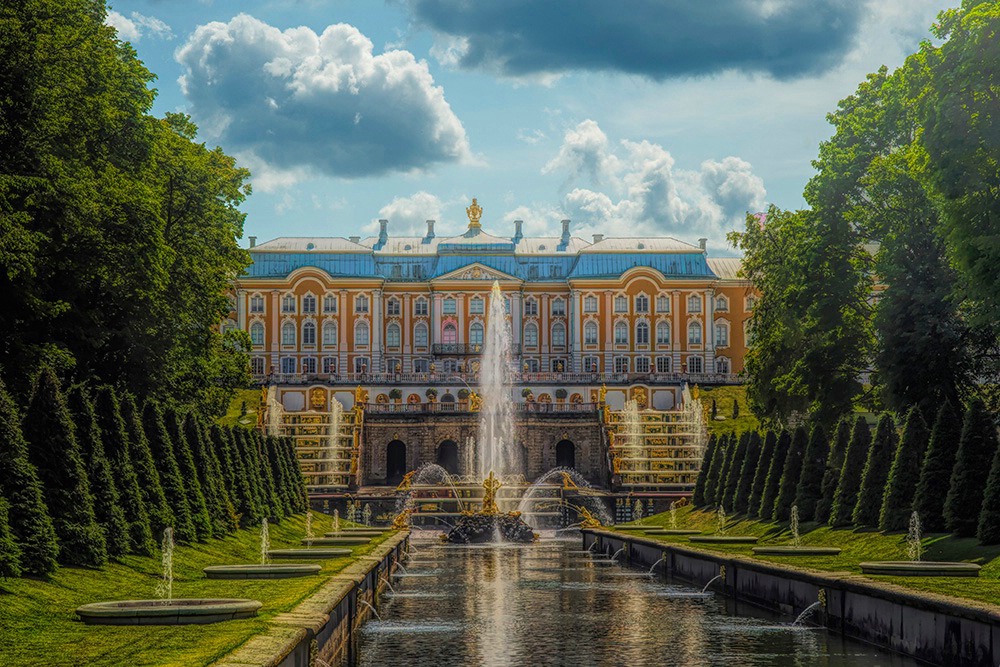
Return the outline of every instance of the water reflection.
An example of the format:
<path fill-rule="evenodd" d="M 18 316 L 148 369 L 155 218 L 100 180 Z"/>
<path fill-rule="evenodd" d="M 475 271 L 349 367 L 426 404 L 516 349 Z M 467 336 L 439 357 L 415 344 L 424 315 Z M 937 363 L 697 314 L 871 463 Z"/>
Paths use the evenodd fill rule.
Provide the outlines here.
<path fill-rule="evenodd" d="M 580 552 L 578 541 L 549 541 L 519 546 L 448 547 L 418 542 L 420 553 L 408 566 L 409 577 L 400 577 L 394 584 L 398 592 L 384 596 L 380 610 L 385 620 L 367 623 L 363 628 L 355 666 L 410 665 L 416 666 L 475 665 L 486 667 L 505 665 L 701 665 L 869 667 L 875 665 L 902 667 L 917 663 L 815 629 L 790 627 L 791 619 L 778 618 L 685 585 L 671 583 L 614 565 L 597 565 L 591 561 L 607 557 Z"/>

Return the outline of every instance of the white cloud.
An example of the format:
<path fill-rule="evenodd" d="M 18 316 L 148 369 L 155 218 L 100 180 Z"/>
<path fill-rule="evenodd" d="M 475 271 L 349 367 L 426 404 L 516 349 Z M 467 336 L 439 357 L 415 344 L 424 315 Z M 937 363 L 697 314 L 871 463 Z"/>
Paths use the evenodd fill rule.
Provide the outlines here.
<path fill-rule="evenodd" d="M 350 24 L 329 25 L 320 35 L 305 26 L 283 31 L 242 13 L 226 23 L 215 22 L 199 26 L 175 55 L 185 71 L 178 81 L 194 116 L 205 132 L 235 152 L 251 154 L 274 170 L 286 172 L 297 169 L 350 178 L 420 170 L 438 163 L 470 160 L 470 151 L 464 127 L 446 102 L 442 87 L 436 86 L 425 62 L 419 61 L 408 51 L 396 50 L 374 55 L 372 41 Z"/>
<path fill-rule="evenodd" d="M 419 191 L 408 197 L 397 197 L 380 209 L 377 218 L 389 220 L 389 234 L 395 236 L 422 236 L 426 231 L 426 220 L 433 219 L 440 222 L 443 205 L 441 200 L 436 196 L 425 191 Z M 375 220 L 364 229 L 370 233 L 377 233 L 379 223 Z M 437 234 L 441 229 L 436 229 Z"/>
<path fill-rule="evenodd" d="M 516 136 L 517 140 L 527 144 L 534 145 L 544 141 L 547 137 L 543 131 L 539 129 L 530 130 L 526 128 L 520 128 L 517 132 Z"/>
<path fill-rule="evenodd" d="M 138 12 L 132 12 L 129 18 L 113 10 L 109 10 L 105 20 L 106 24 L 115 28 L 118 34 L 118 38 L 124 41 L 137 42 L 144 36 L 168 40 L 174 37 L 170 26 L 158 18 L 144 15 Z"/>

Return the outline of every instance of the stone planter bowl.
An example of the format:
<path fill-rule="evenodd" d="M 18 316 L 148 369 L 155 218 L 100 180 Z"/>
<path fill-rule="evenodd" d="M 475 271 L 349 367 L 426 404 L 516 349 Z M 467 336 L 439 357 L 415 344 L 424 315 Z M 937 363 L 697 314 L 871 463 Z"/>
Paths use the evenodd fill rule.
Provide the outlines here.
<path fill-rule="evenodd" d="M 283 549 L 271 550 L 267 552 L 269 558 L 309 560 L 326 559 L 346 556 L 350 556 L 353 552 L 348 548 L 306 548 L 304 549 Z"/>
<path fill-rule="evenodd" d="M 339 531 L 341 532 L 333 531 L 324 534 L 325 538 L 348 537 L 364 537 L 369 538 L 382 536 L 382 532 L 373 530 L 363 531 L 358 530 L 349 532 Z"/>
<path fill-rule="evenodd" d="M 746 536 L 710 535 L 696 535 L 688 537 L 688 540 L 693 543 L 722 544 L 732 544 L 736 545 L 743 544 L 755 544 L 759 541 L 759 537 Z"/>
<path fill-rule="evenodd" d="M 835 556 L 840 554 L 842 549 L 834 547 L 822 547 L 782 545 L 780 546 L 774 546 L 752 547 L 753 554 L 760 555 L 789 556 Z"/>
<path fill-rule="evenodd" d="M 886 561 L 882 562 L 863 562 L 859 564 L 863 574 L 872 574 L 894 576 L 934 576 L 957 577 L 978 577 L 981 567 L 977 564 L 961 562 L 897 561 Z"/>
<path fill-rule="evenodd" d="M 282 579 L 318 575 L 322 567 L 317 564 L 268 563 L 270 564 L 247 564 L 210 566 L 203 568 L 204 572 L 209 579 Z"/>
<path fill-rule="evenodd" d="M 309 539 L 304 539 L 300 542 L 305 546 L 354 546 L 366 544 L 370 542 L 372 538 L 359 536 L 341 536 L 339 537 L 320 537 Z"/>
<path fill-rule="evenodd" d="M 259 601 L 246 599 L 192 599 L 156 600 L 132 600 L 103 602 L 87 604 L 78 608 L 76 612 L 84 623 L 96 625 L 169 625 L 206 624 L 255 616 L 262 605 Z"/>
<path fill-rule="evenodd" d="M 679 536 L 698 535 L 703 531 L 691 529 L 654 529 L 645 531 L 645 535 L 675 535 Z"/>

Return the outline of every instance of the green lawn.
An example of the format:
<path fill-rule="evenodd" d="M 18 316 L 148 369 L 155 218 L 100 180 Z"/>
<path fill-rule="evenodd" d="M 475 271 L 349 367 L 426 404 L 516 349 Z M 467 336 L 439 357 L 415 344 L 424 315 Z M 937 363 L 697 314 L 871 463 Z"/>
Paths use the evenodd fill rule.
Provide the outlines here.
<path fill-rule="evenodd" d="M 260 600 L 264 605 L 256 618 L 199 626 L 88 626 L 79 621 L 73 611 L 81 604 L 108 600 L 156 598 L 155 590 L 161 574 L 160 557 L 129 557 L 102 570 L 62 568 L 48 581 L 25 579 L 0 580 L 0 665 L 176 665 L 181 666 L 206 665 L 218 659 L 266 628 L 270 617 L 289 610 L 321 586 L 326 577 L 354 562 L 350 557 L 324 560 L 321 576 L 296 579 L 226 581 L 205 579 L 201 568 L 214 564 L 254 563 L 260 560 L 259 532 L 250 530 L 210 543 L 176 547 L 174 558 L 174 597 L 242 597 Z M 304 534 L 304 516 L 295 516 L 270 527 L 272 548 L 296 547 Z M 330 517 L 313 513 L 313 523 L 316 536 L 332 530 Z M 354 555 L 364 555 L 385 539 L 384 535 L 354 550 Z"/>
<path fill-rule="evenodd" d="M 840 547 L 844 551 L 838 556 L 814 557 L 756 556 L 751 552 L 752 545 L 692 545 L 685 537 L 669 536 L 645 536 L 650 538 L 688 547 L 725 553 L 738 554 L 769 562 L 815 570 L 841 572 L 860 575 L 859 562 L 878 560 L 907 560 L 906 534 L 846 529 L 835 529 L 814 523 L 804 523 L 800 527 L 802 545 Z M 945 534 L 932 534 L 924 537 L 924 561 L 969 561 L 983 566 L 979 578 L 907 577 L 869 577 L 875 581 L 885 581 L 919 591 L 952 596 L 997 605 L 1000 601 L 1000 546 L 981 547 L 975 539 L 958 538 Z M 727 522 L 727 534 L 760 536 L 759 545 L 790 543 L 791 537 L 787 524 L 744 520 L 735 516 Z M 718 522 L 714 513 L 683 508 L 677 511 L 679 528 L 694 528 L 714 533 Z M 644 524 L 669 527 L 669 512 L 646 518 Z"/>
<path fill-rule="evenodd" d="M 221 426 L 234 426 L 241 425 L 247 427 L 251 427 L 257 424 L 257 414 L 261 393 L 260 389 L 242 389 L 236 391 L 225 416 L 220 417 L 217 421 Z M 244 413 L 244 403 L 246 412 Z"/>
<path fill-rule="evenodd" d="M 759 421 L 753 415 L 747 402 L 745 387 L 741 385 L 730 385 L 732 386 L 699 387 L 699 398 L 702 403 L 706 423 L 710 434 L 722 435 L 734 432 L 741 433 L 748 430 L 760 430 Z M 712 421 L 710 413 L 713 398 L 716 402 L 718 419 Z M 736 419 L 732 418 L 733 399 L 738 401 L 739 409 L 739 415 Z"/>

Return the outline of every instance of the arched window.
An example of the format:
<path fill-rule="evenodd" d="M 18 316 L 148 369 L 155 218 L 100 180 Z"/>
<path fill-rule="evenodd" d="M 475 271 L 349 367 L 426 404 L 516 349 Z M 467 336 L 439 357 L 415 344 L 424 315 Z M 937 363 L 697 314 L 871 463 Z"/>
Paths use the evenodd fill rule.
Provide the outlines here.
<path fill-rule="evenodd" d="M 566 308 L 565 301 L 560 298 L 556 298 L 551 303 L 551 314 L 554 316 L 565 316 L 566 312 Z"/>
<path fill-rule="evenodd" d="M 566 331 L 565 326 L 561 323 L 557 323 L 552 326 L 551 336 L 552 334 L 552 345 L 558 347 L 566 346 Z"/>
<path fill-rule="evenodd" d="M 698 322 L 694 321 L 689 324 L 688 329 L 688 345 L 702 345 L 702 325 Z"/>
<path fill-rule="evenodd" d="M 428 300 L 420 296 L 414 303 L 414 316 L 427 316 L 429 311 Z"/>
<path fill-rule="evenodd" d="M 723 295 L 718 295 L 715 300 L 715 305 L 714 310 L 722 312 L 727 312 L 729 309 L 729 301 L 727 297 Z"/>
<path fill-rule="evenodd" d="M 316 296 L 308 294 L 303 297 L 302 302 L 302 309 L 303 313 L 316 313 Z"/>
<path fill-rule="evenodd" d="M 636 324 L 636 344 L 641 345 L 649 345 L 649 325 L 646 321 L 641 321 Z"/>
<path fill-rule="evenodd" d="M 303 345 L 316 345 L 316 327 L 315 323 L 311 321 L 308 321 L 302 324 L 302 341 Z"/>
<path fill-rule="evenodd" d="M 442 342 L 445 344 L 457 344 L 457 331 L 456 326 L 452 323 L 446 323 L 443 328 L 442 337 Z"/>
<path fill-rule="evenodd" d="M 614 300 L 614 313 L 626 313 L 628 310 L 628 301 L 627 297 L 623 296 L 616 296 Z"/>
<path fill-rule="evenodd" d="M 355 346 L 365 346 L 369 345 L 370 333 L 368 322 L 361 321 L 356 324 L 355 329 Z"/>
<path fill-rule="evenodd" d="M 665 295 L 658 295 L 656 301 L 656 309 L 657 313 L 661 314 L 665 314 L 670 312 L 670 298 Z"/>
<path fill-rule="evenodd" d="M 590 321 L 584 324 L 584 343 L 588 345 L 594 345 L 598 344 L 598 327 L 596 322 Z"/>
<path fill-rule="evenodd" d="M 452 297 L 448 297 L 443 300 L 442 305 L 442 310 L 443 314 L 457 314 L 457 303 L 456 299 Z"/>
<path fill-rule="evenodd" d="M 536 347 L 538 344 L 538 331 L 537 326 L 533 323 L 529 323 L 524 330 L 524 343 L 526 347 Z"/>
<path fill-rule="evenodd" d="M 283 323 L 281 331 L 281 345 L 295 345 L 296 341 L 296 329 L 294 323 L 290 321 L 287 321 Z"/>
<path fill-rule="evenodd" d="M 627 345 L 629 336 L 628 333 L 628 325 L 622 321 L 618 321 L 614 327 L 614 339 L 615 345 Z"/>
<path fill-rule="evenodd" d="M 640 294 L 635 297 L 635 313 L 649 313 L 649 297 L 644 294 Z"/>
<path fill-rule="evenodd" d="M 702 298 L 698 295 L 691 295 L 688 299 L 688 313 L 700 313 L 702 310 Z"/>
<path fill-rule="evenodd" d="M 393 297 L 388 300 L 386 309 L 387 315 L 392 316 L 399 316 L 401 313 L 401 305 L 399 299 Z"/>
<path fill-rule="evenodd" d="M 400 347 L 400 328 L 398 324 L 394 323 L 390 323 L 387 328 L 386 337 L 386 343 L 387 347 L 394 348 Z"/>
<path fill-rule="evenodd" d="M 414 343 L 417 348 L 426 348 L 428 344 L 428 329 L 425 323 L 418 323 L 414 329 Z"/>
<path fill-rule="evenodd" d="M 325 295 L 323 301 L 323 313 L 337 313 L 337 297 L 333 295 Z"/>
<path fill-rule="evenodd" d="M 355 300 L 355 313 L 367 313 L 369 310 L 369 301 L 367 296 L 363 295 L 358 295 Z"/>
<path fill-rule="evenodd" d="M 598 299 L 594 296 L 586 296 L 584 299 L 584 313 L 596 313 L 598 309 Z"/>
<path fill-rule="evenodd" d="M 322 335 L 322 339 L 324 347 L 336 347 L 338 343 L 338 332 L 337 323 L 334 321 L 328 321 L 323 324 Z"/>
<path fill-rule="evenodd" d="M 729 327 L 727 323 L 723 322 L 716 322 L 714 330 L 714 342 L 716 346 L 725 347 L 729 345 Z"/>
<path fill-rule="evenodd" d="M 286 294 L 282 299 L 282 313 L 295 313 L 295 297 L 290 294 Z"/>
<path fill-rule="evenodd" d="M 527 298 L 524 303 L 524 315 L 529 316 L 536 316 L 538 313 L 538 302 L 533 298 Z"/>
<path fill-rule="evenodd" d="M 474 322 L 470 327 L 469 340 L 469 344 L 477 346 L 482 346 L 484 341 L 484 329 L 482 324 L 478 322 Z"/>
<path fill-rule="evenodd" d="M 253 295 L 250 299 L 250 313 L 264 313 L 264 298 L 260 295 Z"/>
<path fill-rule="evenodd" d="M 264 325 L 260 322 L 254 322 L 250 328 L 250 334 L 252 345 L 259 346 L 264 345 L 264 340 L 265 332 Z"/>
<path fill-rule="evenodd" d="M 657 323 L 656 330 L 656 340 L 658 345 L 670 345 L 670 323 L 666 321 L 661 321 Z"/>
<path fill-rule="evenodd" d="M 726 357 L 721 357 L 715 359 L 715 369 L 716 373 L 725 374 L 730 373 L 730 366 L 729 361 Z"/>

